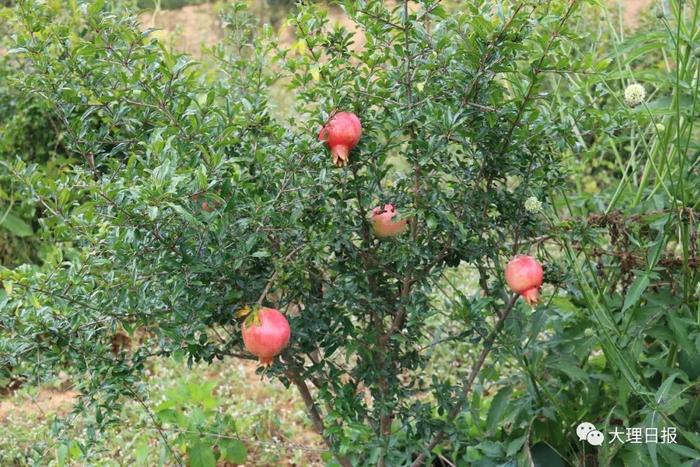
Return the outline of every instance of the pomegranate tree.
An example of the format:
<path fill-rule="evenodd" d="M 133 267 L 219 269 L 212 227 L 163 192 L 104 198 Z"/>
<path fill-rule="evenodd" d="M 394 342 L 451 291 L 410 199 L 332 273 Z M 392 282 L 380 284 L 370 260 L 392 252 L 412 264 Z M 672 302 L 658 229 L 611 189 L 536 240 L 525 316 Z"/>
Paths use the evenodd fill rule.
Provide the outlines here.
<path fill-rule="evenodd" d="M 505 274 L 506 282 L 513 291 L 521 295 L 528 304 L 532 306 L 536 305 L 539 301 L 539 290 L 543 281 L 543 270 L 541 265 L 534 257 L 526 255 L 518 255 L 511 259 L 506 267 Z"/>
<path fill-rule="evenodd" d="M 460 465 L 476 462 L 478 442 L 494 443 L 501 425 L 522 439 L 516 463 L 528 463 L 529 442 L 544 439 L 533 425 L 547 400 L 529 397 L 519 373 L 520 362 L 508 362 L 509 381 L 481 368 L 510 357 L 499 340 L 503 331 L 521 335 L 528 322 L 524 303 L 510 299 L 498 274 L 501 258 L 547 232 L 535 214 L 521 209 L 525 198 L 550 192 L 563 176 L 553 151 L 570 146 L 571 121 L 551 129 L 560 112 L 546 112 L 541 72 L 569 66 L 564 26 L 570 2 L 503 2 L 503 8 L 428 0 L 419 2 L 343 1 L 344 10 L 363 36 L 360 42 L 340 25 L 332 28 L 318 4 L 300 6 L 291 20 L 298 37 L 294 50 L 275 50 L 268 37 L 237 30 L 233 41 L 257 37 L 253 45 L 213 47 L 212 70 L 166 51 L 131 19 L 97 3 L 67 16 L 47 2 L 19 0 L 32 5 L 17 10 L 11 58 L 22 62 L 10 84 L 50 106 L 63 139 L 51 147 L 68 152 L 56 159 L 61 177 L 48 182 L 34 164 L 16 160 L 0 168 L 14 181 L 17 195 L 33 201 L 42 240 L 50 247 L 36 267 L 0 272 L 0 309 L 10 311 L 0 327 L 0 355 L 12 354 L 12 368 L 69 364 L 90 378 L 75 378 L 80 393 L 108 392 L 92 401 L 118 401 L 140 392 L 139 376 L 152 356 L 183 356 L 191 363 L 248 358 L 265 366 L 265 376 L 298 388 L 315 429 L 342 465 L 425 465 L 438 451 Z M 529 274 L 507 272 L 508 283 L 530 303 L 536 302 L 541 277 L 531 264 Z M 271 82 L 288 84 L 295 118 L 284 118 L 268 102 Z M 120 330 L 146 337 L 133 351 L 110 352 L 113 333 Z M 483 427 L 490 398 L 504 384 L 517 388 L 499 398 Z M 231 310 L 267 303 L 241 322 Z M 198 451 L 217 440 L 193 437 Z M 488 451 L 504 458 L 508 443 Z M 349 159 L 362 137 L 362 157 Z M 319 134 L 318 114 L 331 115 Z M 334 164 L 347 170 L 329 170 L 328 146 Z M 231 19 L 227 27 L 258 23 Z"/>
<path fill-rule="evenodd" d="M 259 358 L 261 365 L 268 366 L 272 364 L 274 357 L 280 354 L 289 342 L 291 331 L 289 323 L 283 314 L 277 309 L 263 307 L 249 314 L 242 325 L 242 338 L 245 346 L 248 351 Z"/>
<path fill-rule="evenodd" d="M 350 151 L 355 148 L 359 141 L 362 133 L 362 128 L 360 120 L 354 113 L 343 111 L 334 114 L 326 124 L 322 128 L 319 134 L 319 140 L 325 141 L 331 152 L 334 164 L 339 167 L 345 166 L 348 161 Z"/>

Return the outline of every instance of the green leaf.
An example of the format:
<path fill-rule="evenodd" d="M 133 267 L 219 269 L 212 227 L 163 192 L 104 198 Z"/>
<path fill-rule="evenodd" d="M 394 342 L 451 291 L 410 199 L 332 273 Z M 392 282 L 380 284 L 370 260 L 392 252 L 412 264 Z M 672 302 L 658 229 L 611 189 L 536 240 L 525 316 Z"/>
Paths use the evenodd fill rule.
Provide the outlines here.
<path fill-rule="evenodd" d="M 564 467 L 566 464 L 559 454 L 550 446 L 544 443 L 539 443 L 531 448 L 532 457 L 535 467 Z"/>
<path fill-rule="evenodd" d="M 247 448 L 244 443 L 239 440 L 233 439 L 228 439 L 220 442 L 219 444 L 222 450 L 223 455 L 226 460 L 233 463 L 237 464 L 241 464 L 245 463 L 247 456 Z"/>
<path fill-rule="evenodd" d="M 657 403 L 662 403 L 666 396 L 670 390 L 675 380 L 679 373 L 673 373 L 664 381 L 656 392 L 655 399 Z"/>
<path fill-rule="evenodd" d="M 506 449 L 506 456 L 509 458 L 513 457 L 522 447 L 525 443 L 527 436 L 523 435 L 509 442 Z"/>
<path fill-rule="evenodd" d="M 30 225 L 18 217 L 10 213 L 4 214 L 4 219 L 0 217 L 0 225 L 7 230 L 13 235 L 19 237 L 25 237 L 33 235 L 33 231 Z"/>
<path fill-rule="evenodd" d="M 676 114 L 675 104 L 673 98 L 670 96 L 665 96 L 643 105 L 641 105 L 634 109 L 636 113 L 650 113 L 656 116 L 672 115 Z M 686 95 L 682 95 L 679 99 L 679 107 L 682 113 L 686 114 L 690 114 L 693 108 L 694 100 L 692 96 Z"/>
<path fill-rule="evenodd" d="M 636 304 L 648 286 L 650 282 L 650 278 L 648 273 L 643 273 L 642 275 L 638 276 L 632 285 L 629 289 L 625 298 L 623 306 L 621 311 L 623 312 Z"/>
<path fill-rule="evenodd" d="M 187 222 L 198 226 L 203 227 L 203 224 L 191 214 L 191 213 L 181 206 L 173 203 L 167 203 L 177 214 Z"/>
<path fill-rule="evenodd" d="M 195 440 L 188 448 L 188 463 L 189 467 L 216 467 L 216 461 L 212 447 L 199 440 Z"/>
<path fill-rule="evenodd" d="M 150 451 L 150 447 L 149 447 L 147 439 L 141 439 L 136 445 L 134 453 L 136 464 L 145 466 L 148 465 L 148 455 Z"/>
<path fill-rule="evenodd" d="M 189 421 L 187 417 L 179 410 L 168 408 L 164 408 L 166 409 L 159 410 L 156 414 L 159 419 L 160 420 L 165 423 L 171 423 L 181 427 L 186 427 L 189 425 Z M 177 405 L 177 400 L 170 405 L 173 406 Z"/>
<path fill-rule="evenodd" d="M 700 458 L 700 452 L 697 451 L 681 444 L 670 443 L 662 445 L 682 456 L 695 460 Z"/>
<path fill-rule="evenodd" d="M 658 467 L 657 443 L 646 443 L 647 449 L 653 465 L 654 467 Z"/>
<path fill-rule="evenodd" d="M 569 356 L 563 356 L 551 362 L 550 367 L 558 369 L 564 373 L 569 377 L 574 380 L 586 381 L 588 379 L 588 375 L 580 368 L 578 366 L 573 358 Z"/>
<path fill-rule="evenodd" d="M 692 380 L 697 380 L 700 376 L 700 355 L 692 348 L 681 350 L 678 355 L 678 362 L 680 367 L 688 376 Z"/>
<path fill-rule="evenodd" d="M 486 425 L 489 432 L 493 432 L 497 427 L 497 425 L 501 419 L 509 401 L 509 397 L 512 392 L 512 387 L 503 387 L 492 400 L 488 413 Z"/>
<path fill-rule="evenodd" d="M 676 314 L 680 311 L 682 312 L 687 310 L 682 309 L 680 310 L 670 309 L 666 316 L 669 326 L 673 332 L 674 336 L 681 348 L 691 352 L 693 352 L 693 345 L 690 340 L 688 333 L 693 329 L 693 323 L 683 319 Z"/>
<path fill-rule="evenodd" d="M 92 2 L 88 8 L 88 12 L 90 15 L 94 15 L 101 11 L 104 5 L 104 0 L 97 0 Z"/>
<path fill-rule="evenodd" d="M 502 456 L 504 452 L 503 447 L 500 443 L 495 442 L 487 440 L 485 440 L 476 445 L 477 449 L 489 457 L 496 458 Z"/>
<path fill-rule="evenodd" d="M 57 458 L 59 467 L 64 467 L 68 458 L 68 454 L 69 450 L 68 445 L 64 444 L 62 444 L 58 447 L 57 454 Z"/>

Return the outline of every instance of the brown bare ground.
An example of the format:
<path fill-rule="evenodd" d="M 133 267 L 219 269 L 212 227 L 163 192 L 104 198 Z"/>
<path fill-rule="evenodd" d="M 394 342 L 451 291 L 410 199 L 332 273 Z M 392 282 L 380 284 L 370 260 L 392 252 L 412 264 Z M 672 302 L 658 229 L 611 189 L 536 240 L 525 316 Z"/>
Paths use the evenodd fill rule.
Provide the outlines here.
<path fill-rule="evenodd" d="M 609 4 L 614 5 L 622 4 L 623 10 L 623 16 L 625 24 L 631 27 L 636 26 L 642 13 L 652 5 L 652 0 L 625 0 L 621 1 L 617 0 L 611 0 Z"/>
<path fill-rule="evenodd" d="M 221 40 L 223 36 L 223 30 L 217 16 L 217 8 L 214 4 L 189 5 L 177 10 L 170 10 L 142 13 L 139 18 L 144 28 L 153 28 L 158 30 L 155 35 L 178 51 L 190 54 L 195 57 L 201 56 L 202 47 L 211 47 Z M 625 24 L 631 27 L 635 26 L 644 10 L 652 6 L 653 0 L 608 0 L 611 6 L 622 5 Z M 340 24 L 350 31 L 356 31 L 355 25 L 344 15 L 340 9 L 332 8 L 329 12 L 330 21 Z M 282 43 L 290 43 L 294 40 L 293 33 L 287 26 L 279 31 Z M 260 0 L 252 0 L 257 10 L 264 14 L 269 7 L 261 6 Z M 361 47 L 364 41 L 358 33 L 355 47 Z M 0 57 L 7 52 L 0 47 Z"/>
<path fill-rule="evenodd" d="M 211 47 L 218 43 L 224 36 L 224 31 L 217 15 L 218 6 L 212 4 L 203 4 L 199 5 L 187 6 L 180 9 L 141 13 L 139 18 L 143 28 L 156 28 L 155 36 L 178 51 L 189 54 L 195 57 L 201 57 L 203 48 Z M 357 29 L 354 23 L 347 18 L 340 8 L 329 8 L 330 25 L 339 24 L 354 33 Z M 295 39 L 293 29 L 283 24 L 278 31 L 280 42 L 284 44 L 291 44 Z M 269 7 L 259 0 L 253 0 L 254 5 L 251 10 L 255 12 L 262 18 L 270 17 Z M 364 43 L 364 39 L 360 34 L 356 34 L 354 47 L 360 49 Z"/>
<path fill-rule="evenodd" d="M 43 419 L 49 414 L 65 415 L 69 413 L 76 401 L 78 394 L 73 391 L 55 391 L 46 389 L 42 389 L 36 396 L 32 397 L 8 399 L 0 401 L 0 422 L 4 421 L 12 415 L 25 417 L 38 418 Z"/>

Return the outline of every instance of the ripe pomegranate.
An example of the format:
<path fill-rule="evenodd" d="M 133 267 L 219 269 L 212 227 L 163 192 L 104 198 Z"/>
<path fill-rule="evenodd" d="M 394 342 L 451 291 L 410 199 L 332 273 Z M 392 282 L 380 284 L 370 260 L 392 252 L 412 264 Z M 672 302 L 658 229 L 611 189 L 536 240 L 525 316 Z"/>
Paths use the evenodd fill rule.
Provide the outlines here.
<path fill-rule="evenodd" d="M 207 212 L 213 212 L 216 208 L 216 202 L 212 202 L 208 201 L 204 199 L 200 202 L 201 209 Z M 192 196 L 192 200 L 196 203 L 199 202 L 200 198 L 200 194 L 199 193 Z M 204 198 L 204 196 L 201 197 Z"/>
<path fill-rule="evenodd" d="M 289 341 L 291 332 L 289 324 L 284 315 L 276 309 L 262 307 L 257 311 L 248 316 L 242 327 L 242 335 L 245 347 L 251 353 L 258 357 L 262 365 L 267 366 L 271 365 L 274 357 L 281 353 L 287 345 Z"/>
<path fill-rule="evenodd" d="M 339 167 L 345 166 L 348 161 L 350 151 L 357 145 L 360 139 L 362 130 L 360 119 L 354 113 L 348 112 L 339 112 L 332 117 L 321 130 L 319 134 L 319 140 L 325 141 L 330 149 L 334 164 Z"/>
<path fill-rule="evenodd" d="M 518 255 L 511 259 L 506 268 L 505 273 L 505 280 L 513 291 L 520 294 L 526 301 L 529 305 L 534 307 L 539 301 L 539 290 L 543 281 L 543 270 L 541 265 L 534 257 L 525 255 Z"/>
<path fill-rule="evenodd" d="M 207 212 L 213 212 L 215 208 L 209 202 L 205 201 L 204 200 L 201 204 L 201 209 Z"/>
<path fill-rule="evenodd" d="M 376 236 L 382 238 L 394 236 L 401 234 L 406 230 L 408 224 L 407 220 L 397 220 L 393 219 L 398 215 L 398 212 L 393 204 L 385 204 L 387 205 L 375 207 L 372 211 L 371 223 Z"/>

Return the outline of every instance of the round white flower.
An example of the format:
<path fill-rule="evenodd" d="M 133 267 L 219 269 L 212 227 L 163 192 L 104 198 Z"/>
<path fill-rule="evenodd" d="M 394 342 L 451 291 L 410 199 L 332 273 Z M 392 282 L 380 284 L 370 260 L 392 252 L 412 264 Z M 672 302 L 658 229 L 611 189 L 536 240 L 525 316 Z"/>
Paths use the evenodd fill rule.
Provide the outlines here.
<path fill-rule="evenodd" d="M 525 210 L 531 213 L 536 213 L 540 212 L 542 208 L 542 204 L 536 197 L 532 196 L 526 200 L 524 204 Z"/>
<path fill-rule="evenodd" d="M 646 92 L 644 88 L 641 84 L 635 83 L 628 85 L 624 92 L 624 99 L 626 104 L 631 107 L 635 107 L 644 102 L 646 96 Z"/>

